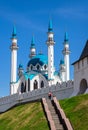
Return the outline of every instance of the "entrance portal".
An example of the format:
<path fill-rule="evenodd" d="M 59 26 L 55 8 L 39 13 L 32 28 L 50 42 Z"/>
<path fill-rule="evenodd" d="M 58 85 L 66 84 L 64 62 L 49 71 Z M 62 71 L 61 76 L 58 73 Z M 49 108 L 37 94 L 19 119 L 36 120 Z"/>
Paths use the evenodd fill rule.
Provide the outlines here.
<path fill-rule="evenodd" d="M 81 94 L 85 93 L 85 92 L 87 88 L 87 81 L 84 79 L 82 79 L 80 83 L 80 88 L 78 94 Z"/>

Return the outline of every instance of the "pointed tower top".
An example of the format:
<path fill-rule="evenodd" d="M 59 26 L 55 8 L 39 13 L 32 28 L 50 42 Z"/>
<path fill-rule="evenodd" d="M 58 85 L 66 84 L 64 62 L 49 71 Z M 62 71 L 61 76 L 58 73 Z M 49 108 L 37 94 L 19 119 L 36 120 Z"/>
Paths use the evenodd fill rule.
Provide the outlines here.
<path fill-rule="evenodd" d="M 32 37 L 31 43 L 31 47 L 34 47 L 35 46 L 34 39 L 34 34 Z"/>
<path fill-rule="evenodd" d="M 64 37 L 64 42 L 68 42 L 69 38 L 68 40 L 68 33 L 66 31 Z"/>
<path fill-rule="evenodd" d="M 23 65 L 21 64 L 20 63 L 18 68 L 20 69 L 23 69 Z"/>
<path fill-rule="evenodd" d="M 16 38 L 16 34 L 17 36 L 16 31 L 16 26 L 14 25 L 12 34 L 12 38 Z"/>
<path fill-rule="evenodd" d="M 48 28 L 48 32 L 52 32 L 53 29 L 52 24 L 52 20 L 50 19 Z"/>
<path fill-rule="evenodd" d="M 64 60 L 61 59 L 60 61 L 60 65 L 64 65 Z"/>

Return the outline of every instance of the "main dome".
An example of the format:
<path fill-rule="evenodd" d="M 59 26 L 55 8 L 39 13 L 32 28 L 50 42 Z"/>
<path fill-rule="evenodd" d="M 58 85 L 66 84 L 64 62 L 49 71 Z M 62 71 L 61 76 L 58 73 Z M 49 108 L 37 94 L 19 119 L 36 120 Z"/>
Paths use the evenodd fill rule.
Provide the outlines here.
<path fill-rule="evenodd" d="M 48 64 L 48 60 L 47 56 L 46 56 L 43 54 L 39 54 L 35 56 L 28 62 L 27 67 L 29 67 L 31 65 L 36 66 L 36 64 L 38 64 L 42 66 L 45 64 L 47 65 Z"/>

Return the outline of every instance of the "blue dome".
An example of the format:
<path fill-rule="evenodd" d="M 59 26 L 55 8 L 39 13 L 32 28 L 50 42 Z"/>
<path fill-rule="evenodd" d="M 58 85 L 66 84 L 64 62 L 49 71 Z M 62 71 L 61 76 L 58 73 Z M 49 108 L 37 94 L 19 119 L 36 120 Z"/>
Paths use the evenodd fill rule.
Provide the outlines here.
<path fill-rule="evenodd" d="M 27 66 L 29 67 L 31 64 L 34 66 L 37 64 L 41 65 L 42 67 L 44 64 L 48 64 L 48 60 L 47 56 L 46 56 L 42 54 L 39 54 L 35 56 L 29 61 Z"/>
<path fill-rule="evenodd" d="M 64 64 L 64 60 L 60 60 L 60 65 L 63 65 Z"/>
<path fill-rule="evenodd" d="M 23 68 L 23 65 L 21 64 L 19 64 L 19 69 Z"/>

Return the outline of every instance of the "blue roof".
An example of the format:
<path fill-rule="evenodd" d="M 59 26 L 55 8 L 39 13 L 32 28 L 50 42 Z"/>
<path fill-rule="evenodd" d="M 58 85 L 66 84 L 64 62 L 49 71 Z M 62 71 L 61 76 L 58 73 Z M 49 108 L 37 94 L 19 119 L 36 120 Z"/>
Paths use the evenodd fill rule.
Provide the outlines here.
<path fill-rule="evenodd" d="M 54 75 L 58 75 L 58 71 L 56 71 L 55 70 Z"/>
<path fill-rule="evenodd" d="M 19 64 L 19 69 L 23 69 L 23 65 L 21 64 Z"/>
<path fill-rule="evenodd" d="M 16 32 L 16 28 L 14 24 L 12 35 L 12 38 L 16 38 L 16 34 L 17 36 Z"/>
<path fill-rule="evenodd" d="M 60 61 L 60 65 L 63 65 L 64 64 L 64 60 L 61 59 Z"/>
<path fill-rule="evenodd" d="M 34 37 L 33 35 L 32 37 L 31 44 L 31 48 L 35 48 Z"/>
<path fill-rule="evenodd" d="M 48 79 L 48 74 L 44 74 L 43 76 L 47 79 Z"/>
<path fill-rule="evenodd" d="M 52 32 L 53 30 L 52 24 L 52 20 L 49 21 L 48 32 Z"/>
<path fill-rule="evenodd" d="M 31 74 L 26 72 L 25 74 L 24 72 L 24 76 L 27 81 L 29 77 L 30 81 L 31 80 L 37 75 L 37 73 L 35 74 Z"/>
<path fill-rule="evenodd" d="M 69 33 L 65 32 L 64 39 L 65 42 L 68 42 L 69 38 L 68 40 L 68 34 Z"/>
<path fill-rule="evenodd" d="M 29 67 L 31 64 L 34 66 L 37 64 L 41 65 L 42 67 L 44 64 L 48 64 L 48 60 L 47 56 L 46 56 L 42 54 L 39 54 L 35 56 L 29 61 L 27 66 Z"/>

